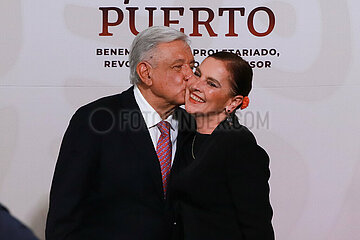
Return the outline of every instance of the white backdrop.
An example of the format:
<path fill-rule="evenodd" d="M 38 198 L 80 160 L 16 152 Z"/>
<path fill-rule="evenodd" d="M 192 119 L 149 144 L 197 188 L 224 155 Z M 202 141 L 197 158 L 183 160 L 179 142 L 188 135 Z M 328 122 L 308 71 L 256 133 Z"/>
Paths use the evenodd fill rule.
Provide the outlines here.
<path fill-rule="evenodd" d="M 185 9 L 182 15 L 177 11 L 171 11 L 169 18 L 180 22 L 170 25 L 176 29 L 184 28 L 186 34 L 193 34 L 193 8 L 209 8 L 215 14 L 210 26 L 218 36 L 212 38 L 202 24 L 197 28 L 202 36 L 191 36 L 193 50 L 232 49 L 242 52 L 258 49 L 276 49 L 276 56 L 244 56 L 248 61 L 270 62 L 270 67 L 255 67 L 254 85 L 248 110 L 239 112 L 240 120 L 254 132 L 259 142 L 271 156 L 271 200 L 274 210 L 273 221 L 277 239 L 284 240 L 354 240 L 360 238 L 360 230 L 357 226 L 360 221 L 360 172 L 359 127 L 360 109 L 358 101 L 360 69 L 360 4 L 357 0 L 252 1 L 218 0 L 214 1 L 202 0 L 184 3 L 178 1 L 160 0 L 147 3 L 137 0 L 132 0 L 127 4 L 120 0 L 75 0 L 51 1 L 1 0 L 0 7 L 0 201 L 8 207 L 16 217 L 23 221 L 43 240 L 51 181 L 61 140 L 71 116 L 78 107 L 100 97 L 120 92 L 130 86 L 127 66 L 119 67 L 118 61 L 126 63 L 128 55 L 97 55 L 97 49 L 128 49 L 134 36 L 129 29 L 129 12 L 126 7 L 138 7 L 135 18 L 136 29 L 140 31 L 148 26 L 148 12 L 144 7 L 154 7 L 154 25 L 164 25 L 164 12 L 160 7 L 175 7 Z M 261 37 L 254 36 L 249 30 L 247 22 L 251 11 L 258 7 L 267 7 L 275 14 L 275 27 L 268 35 Z M 103 15 L 98 7 L 118 7 L 124 14 L 123 22 L 117 26 L 108 27 L 113 36 L 101 36 Z M 236 37 L 224 36 L 229 30 L 229 13 L 219 16 L 219 9 L 224 7 L 244 8 L 244 17 L 235 11 L 234 17 Z M 269 17 L 263 10 L 254 15 L 254 26 L 257 32 L 265 32 L 269 26 Z M 109 22 L 115 22 L 117 18 L 116 11 L 110 11 Z M 204 21 L 209 17 L 206 11 L 201 11 L 198 19 Z M 116 67 L 105 67 L 106 61 L 115 61 Z M 195 59 L 200 62 L 204 57 L 196 54 Z"/>

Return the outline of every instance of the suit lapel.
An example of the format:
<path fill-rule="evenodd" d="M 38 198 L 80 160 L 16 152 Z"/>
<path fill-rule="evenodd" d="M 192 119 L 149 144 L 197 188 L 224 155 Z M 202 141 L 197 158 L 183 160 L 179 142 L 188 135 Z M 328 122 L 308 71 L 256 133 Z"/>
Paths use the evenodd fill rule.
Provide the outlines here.
<path fill-rule="evenodd" d="M 184 141 L 187 141 L 187 139 L 190 135 L 192 136 L 195 132 L 196 127 L 196 123 L 194 119 L 184 110 L 180 108 L 179 108 L 175 111 L 174 115 L 174 119 L 175 118 L 179 121 L 178 128 L 177 146 L 174 160 L 174 164 L 177 164 L 175 163 L 182 160 L 178 158 L 181 156 L 180 152 L 183 145 Z"/>
<path fill-rule="evenodd" d="M 151 139 L 151 137 L 146 125 L 145 121 L 135 100 L 133 91 L 133 87 L 131 87 L 121 95 L 122 99 L 121 100 L 122 105 L 121 110 L 122 114 L 127 117 L 125 121 L 126 125 L 125 129 L 129 139 L 132 142 L 133 146 L 138 146 L 142 149 L 135 152 L 145 164 L 149 164 L 152 179 L 155 185 L 155 188 L 161 198 L 164 199 L 163 189 L 161 169 L 159 161 Z M 178 125 L 179 129 L 178 130 L 177 145 L 173 164 L 170 176 L 169 183 L 171 180 L 171 173 L 177 169 L 178 162 L 182 161 L 181 156 L 181 149 L 184 141 L 187 141 L 187 137 L 195 131 L 196 127 L 195 120 L 181 108 L 180 108 L 175 111 L 174 117 L 178 119 L 179 123 Z"/>
<path fill-rule="evenodd" d="M 184 159 L 183 155 L 184 145 L 195 133 L 196 125 L 195 120 L 184 110 L 180 108 L 176 110 L 174 117 L 179 121 L 178 127 L 178 132 L 177 143 L 174 161 L 172 167 L 170 174 L 168 186 L 168 194 L 171 194 L 171 186 L 172 176 L 177 173 L 177 171 L 183 167 L 180 166 L 186 165 L 186 159 Z"/>
<path fill-rule="evenodd" d="M 137 104 L 134 95 L 133 90 L 133 86 L 124 92 L 122 101 L 123 107 L 121 111 L 125 120 L 120 120 L 125 122 L 126 126 L 125 129 L 129 139 L 132 143 L 133 146 L 137 146 L 137 150 L 135 154 L 141 159 L 144 164 L 148 164 L 150 168 L 150 172 L 153 181 L 155 185 L 155 188 L 161 198 L 163 198 L 163 190 L 161 170 L 160 165 L 155 149 L 154 149 L 150 134 L 147 128 L 145 121 Z"/>

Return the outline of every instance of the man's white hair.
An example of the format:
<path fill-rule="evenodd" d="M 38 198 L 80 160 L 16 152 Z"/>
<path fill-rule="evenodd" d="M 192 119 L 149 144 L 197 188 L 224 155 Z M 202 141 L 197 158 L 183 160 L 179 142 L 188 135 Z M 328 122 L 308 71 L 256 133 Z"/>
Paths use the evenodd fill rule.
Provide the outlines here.
<path fill-rule="evenodd" d="M 129 60 L 130 66 L 130 82 L 134 85 L 139 83 L 142 81 L 138 75 L 136 70 L 138 63 L 144 60 L 149 60 L 150 56 L 154 51 L 158 45 L 158 44 L 171 42 L 177 40 L 183 40 L 186 44 L 190 45 L 190 41 L 188 37 L 183 33 L 179 31 L 169 27 L 163 26 L 154 26 L 142 31 L 136 36 L 132 43 L 130 50 Z"/>

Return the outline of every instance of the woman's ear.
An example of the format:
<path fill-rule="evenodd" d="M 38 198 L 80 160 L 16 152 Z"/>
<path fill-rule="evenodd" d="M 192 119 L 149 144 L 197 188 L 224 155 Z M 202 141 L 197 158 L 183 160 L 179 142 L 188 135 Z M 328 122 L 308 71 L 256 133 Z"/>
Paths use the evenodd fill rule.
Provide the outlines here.
<path fill-rule="evenodd" d="M 243 100 L 243 96 L 242 95 L 238 95 L 234 97 L 229 100 L 231 101 L 229 105 L 227 105 L 226 110 L 228 113 L 232 113 L 233 111 L 237 109 L 238 106 L 240 106 Z"/>
<path fill-rule="evenodd" d="M 150 64 L 149 63 L 145 61 L 140 61 L 142 62 L 139 62 L 136 68 L 137 73 L 141 80 L 145 85 L 150 86 L 152 85 L 151 72 L 152 68 Z"/>

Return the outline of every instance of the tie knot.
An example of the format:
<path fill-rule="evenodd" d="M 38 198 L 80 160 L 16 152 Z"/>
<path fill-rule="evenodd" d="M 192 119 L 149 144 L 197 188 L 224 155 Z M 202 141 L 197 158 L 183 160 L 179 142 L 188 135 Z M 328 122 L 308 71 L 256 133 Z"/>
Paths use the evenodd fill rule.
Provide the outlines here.
<path fill-rule="evenodd" d="M 166 121 L 162 121 L 158 123 L 157 126 L 159 129 L 162 135 L 163 134 L 169 134 L 170 130 L 170 123 Z"/>

